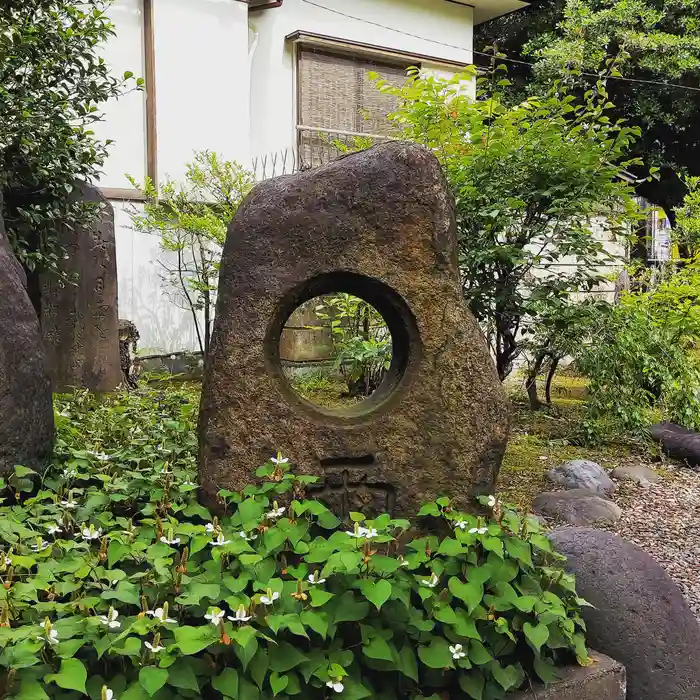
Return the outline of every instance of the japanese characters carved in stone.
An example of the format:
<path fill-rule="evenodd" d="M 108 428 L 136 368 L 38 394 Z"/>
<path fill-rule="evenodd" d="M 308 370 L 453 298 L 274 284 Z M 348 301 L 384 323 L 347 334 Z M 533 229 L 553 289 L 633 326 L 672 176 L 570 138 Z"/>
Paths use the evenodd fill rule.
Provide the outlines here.
<path fill-rule="evenodd" d="M 393 142 L 344 157 L 319 169 L 258 184 L 240 207 L 231 226 L 223 254 L 213 341 L 206 369 L 200 419 L 200 475 L 205 502 L 214 506 L 218 489 L 239 489 L 253 479 L 254 470 L 280 449 L 300 473 L 316 474 L 322 480 L 315 494 L 344 516 L 355 510 L 411 515 L 423 501 L 448 493 L 468 508 L 476 494 L 492 493 L 508 436 L 507 402 L 481 331 L 463 303 L 457 261 L 456 231 L 451 198 L 436 158 L 417 144 Z M 282 370 L 279 353 L 280 334 L 289 315 L 304 301 L 333 292 L 346 292 L 365 299 L 383 315 L 392 337 L 392 364 L 377 392 L 352 408 L 332 411 L 312 405 L 294 392 Z"/>
<path fill-rule="evenodd" d="M 56 391 L 65 391 L 75 387 L 86 388 L 95 391 L 112 391 L 119 385 L 121 378 L 119 347 L 119 327 L 117 305 L 117 277 L 113 210 L 111 206 L 94 187 L 81 183 L 75 193 L 85 201 L 95 203 L 97 214 L 96 222 L 88 228 L 78 227 L 74 231 L 59 226 L 59 236 L 67 252 L 66 258 L 58 265 L 70 280 L 66 281 L 54 275 L 46 274 L 42 276 L 42 330 L 47 350 L 50 374 Z"/>
<path fill-rule="evenodd" d="M 2 197 L 0 192 L 0 474 L 7 474 L 17 465 L 40 467 L 43 460 L 51 451 L 54 429 L 51 386 L 46 369 L 46 360 L 37 316 L 25 288 L 26 275 L 12 252 L 5 234 L 2 217 Z"/>

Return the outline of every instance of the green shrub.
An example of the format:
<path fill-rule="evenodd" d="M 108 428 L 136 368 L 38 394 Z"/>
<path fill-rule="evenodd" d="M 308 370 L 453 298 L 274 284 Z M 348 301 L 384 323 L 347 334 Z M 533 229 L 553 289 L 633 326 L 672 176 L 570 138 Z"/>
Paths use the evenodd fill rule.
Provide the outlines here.
<path fill-rule="evenodd" d="M 587 658 L 573 578 L 564 572 L 537 523 L 483 497 L 484 517 L 454 512 L 447 497 L 425 506 L 420 514 L 443 527 L 441 536 L 413 532 L 408 521 L 381 515 L 372 521 L 353 513 L 353 526 L 345 526 L 319 502 L 303 496 L 313 477 L 294 475 L 279 455 L 257 471 L 263 483 L 238 493 L 221 491 L 222 512 L 218 519 L 196 501 L 194 423 L 196 395 L 185 387 L 174 391 L 141 391 L 100 401 L 85 393 L 57 401 L 59 437 L 55 462 L 40 478 L 21 466 L 6 482 L 0 520 L 0 665 L 4 670 L 4 694 L 24 700 L 71 699 L 87 694 L 93 700 L 137 700 L 196 697 L 265 700 L 272 698 L 434 698 L 444 687 L 461 688 L 462 697 L 499 699 L 531 678 L 554 679 L 556 664 Z"/>

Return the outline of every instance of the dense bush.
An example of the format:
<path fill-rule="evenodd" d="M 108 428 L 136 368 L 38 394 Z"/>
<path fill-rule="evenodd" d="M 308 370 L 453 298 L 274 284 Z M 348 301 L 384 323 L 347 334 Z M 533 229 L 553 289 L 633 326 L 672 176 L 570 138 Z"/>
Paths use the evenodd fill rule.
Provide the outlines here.
<path fill-rule="evenodd" d="M 573 578 L 563 571 L 536 523 L 483 498 L 493 512 L 488 518 L 454 512 L 447 497 L 423 507 L 422 514 L 441 524 L 441 536 L 416 533 L 407 522 L 382 515 L 372 521 L 353 513 L 353 526 L 345 526 L 319 502 L 304 498 L 304 489 L 314 478 L 294 475 L 279 454 L 257 472 L 264 482 L 241 493 L 223 492 L 219 518 L 197 503 L 195 478 L 194 397 L 187 389 L 163 392 L 143 391 L 102 401 L 84 393 L 57 402 L 59 437 L 54 464 L 40 476 L 20 467 L 6 481 L 0 520 L 0 666 L 3 670 L 3 694 L 26 700 L 88 696 L 94 700 L 136 700 L 197 697 L 266 700 L 270 698 L 436 698 L 443 687 L 459 687 L 466 698 L 498 698 L 532 678 L 552 679 L 557 665 L 574 657 L 587 661 Z"/>

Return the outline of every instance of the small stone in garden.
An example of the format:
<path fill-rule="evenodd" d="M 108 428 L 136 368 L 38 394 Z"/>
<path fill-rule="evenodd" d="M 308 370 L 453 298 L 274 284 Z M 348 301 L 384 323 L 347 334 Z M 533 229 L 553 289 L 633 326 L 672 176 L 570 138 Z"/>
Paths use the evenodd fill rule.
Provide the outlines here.
<path fill-rule="evenodd" d="M 533 509 L 536 513 L 568 523 L 572 525 L 615 524 L 621 517 L 622 511 L 615 503 L 587 489 L 574 489 L 570 490 L 540 493 L 533 501 Z"/>
<path fill-rule="evenodd" d="M 615 479 L 622 481 L 632 481 L 643 486 L 658 482 L 662 479 L 656 472 L 649 468 L 642 465 L 619 466 L 612 471 L 611 476 Z"/>
<path fill-rule="evenodd" d="M 2 217 L 2 196 L 0 190 L 0 474 L 8 474 L 17 464 L 34 468 L 40 467 L 45 457 L 50 453 L 53 440 L 54 422 L 51 387 L 46 368 L 46 359 L 37 315 L 25 288 L 26 280 L 23 270 L 11 251 L 4 229 Z"/>
<path fill-rule="evenodd" d="M 677 586 L 656 561 L 637 546 L 609 532 L 587 528 L 559 528 L 549 535 L 556 549 L 567 557 L 567 568 L 576 575 L 577 592 L 594 607 L 584 607 L 582 614 L 587 627 L 586 638 L 591 647 L 618 660 L 627 668 L 628 700 L 688 700 L 700 698 L 700 627 Z"/>
<path fill-rule="evenodd" d="M 595 462 L 583 459 L 569 461 L 554 468 L 548 473 L 548 478 L 555 483 L 563 486 L 567 489 L 587 489 L 600 495 L 611 496 L 617 487 L 608 474 Z"/>

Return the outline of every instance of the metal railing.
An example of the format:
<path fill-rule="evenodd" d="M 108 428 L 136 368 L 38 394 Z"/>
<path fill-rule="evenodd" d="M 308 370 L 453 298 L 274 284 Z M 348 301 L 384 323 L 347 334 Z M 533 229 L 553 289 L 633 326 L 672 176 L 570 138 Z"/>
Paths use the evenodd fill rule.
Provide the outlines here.
<path fill-rule="evenodd" d="M 301 125 L 296 127 L 297 133 L 297 141 L 295 145 L 275 152 L 257 156 L 252 159 L 252 167 L 257 182 L 280 176 L 308 170 L 321 166 L 336 159 L 346 152 L 364 149 L 377 142 L 394 138 L 388 135 L 363 133 L 341 130 L 332 130 Z"/>

